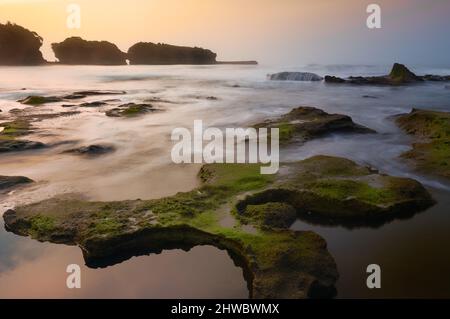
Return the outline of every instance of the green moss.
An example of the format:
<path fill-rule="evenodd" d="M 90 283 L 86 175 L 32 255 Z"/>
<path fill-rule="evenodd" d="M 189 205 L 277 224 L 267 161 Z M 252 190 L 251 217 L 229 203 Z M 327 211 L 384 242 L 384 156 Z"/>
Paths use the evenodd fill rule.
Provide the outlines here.
<path fill-rule="evenodd" d="M 30 123 L 28 121 L 20 120 L 16 120 L 16 121 L 1 123 L 0 126 L 4 128 L 0 133 L 0 139 L 7 140 L 12 140 L 18 137 L 26 135 L 30 133 L 31 127 Z"/>
<path fill-rule="evenodd" d="M 389 203 L 397 199 L 395 195 L 389 188 L 377 188 L 369 186 L 367 183 L 351 180 L 337 179 L 339 180 L 322 180 L 305 185 L 305 189 L 312 191 L 323 197 L 340 200 L 352 197 L 364 202 L 376 205 Z"/>
<path fill-rule="evenodd" d="M 29 219 L 30 225 L 30 233 L 35 237 L 41 236 L 50 233 L 54 230 L 55 230 L 55 221 L 52 217 L 48 216 L 36 215 Z"/>
<path fill-rule="evenodd" d="M 450 179 L 450 113 L 446 112 L 428 111 L 415 109 L 409 114 L 399 117 L 397 120 L 398 125 L 408 133 L 415 136 L 419 139 L 418 143 L 413 144 L 413 149 L 403 154 L 402 157 L 414 160 L 419 171 L 439 175 Z"/>
<path fill-rule="evenodd" d="M 295 133 L 295 126 L 289 123 L 285 122 L 278 124 L 279 132 L 279 138 L 281 143 L 283 143 L 287 142 L 293 138 Z"/>
<path fill-rule="evenodd" d="M 118 232 L 123 226 L 123 224 L 116 219 L 114 218 L 105 218 L 98 221 L 97 221 L 91 225 L 90 230 L 93 234 L 98 234 L 102 235 L 107 234 L 113 234 Z"/>

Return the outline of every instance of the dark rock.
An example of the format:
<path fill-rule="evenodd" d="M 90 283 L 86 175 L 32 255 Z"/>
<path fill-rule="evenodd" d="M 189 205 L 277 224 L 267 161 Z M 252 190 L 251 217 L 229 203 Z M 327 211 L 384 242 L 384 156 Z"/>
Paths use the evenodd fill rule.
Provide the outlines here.
<path fill-rule="evenodd" d="M 128 57 L 130 64 L 135 65 L 143 64 L 154 65 L 186 64 L 216 64 L 216 54 L 209 50 L 201 48 L 195 47 L 194 48 L 190 47 L 176 46 L 165 44 L 144 43 L 140 42 L 129 48 L 128 53 Z"/>
<path fill-rule="evenodd" d="M 73 95 L 78 96 L 86 97 L 89 96 L 108 95 L 122 95 L 126 94 L 126 91 L 114 90 L 90 90 L 86 91 L 78 91 L 73 93 Z"/>
<path fill-rule="evenodd" d="M 30 179 L 26 177 L 20 176 L 0 176 L 0 191 L 4 191 L 16 187 L 20 185 L 32 183 L 33 181 Z"/>
<path fill-rule="evenodd" d="M 389 75 L 389 79 L 394 82 L 399 83 L 406 83 L 422 81 L 421 79 L 408 69 L 405 65 L 397 63 L 395 63 Z"/>
<path fill-rule="evenodd" d="M 115 147 L 108 145 L 88 145 L 90 146 L 86 146 L 65 151 L 63 152 L 66 153 L 87 156 L 98 156 L 107 154 L 115 151 Z"/>
<path fill-rule="evenodd" d="M 49 103 L 61 102 L 63 99 L 59 97 L 53 96 L 28 96 L 28 97 L 17 101 L 23 104 L 32 105 L 39 105 Z"/>
<path fill-rule="evenodd" d="M 0 24 L 0 65 L 38 65 L 46 63 L 40 51 L 43 41 L 43 40 L 37 33 L 24 28 L 20 26 L 8 22 L 5 24 Z"/>
<path fill-rule="evenodd" d="M 40 149 L 45 147 L 45 144 L 39 142 L 24 140 L 20 140 L 16 139 L 12 140 L 6 140 L 0 139 L 0 153 L 13 152 L 23 151 L 30 150 Z"/>
<path fill-rule="evenodd" d="M 100 107 L 106 105 L 107 105 L 107 103 L 102 101 L 96 101 L 92 102 L 89 102 L 83 103 L 78 106 L 82 107 Z"/>
<path fill-rule="evenodd" d="M 134 117 L 148 113 L 158 111 L 150 104 L 143 104 L 127 103 L 129 104 L 124 104 L 119 106 L 119 107 L 106 111 L 106 115 L 110 117 Z"/>
<path fill-rule="evenodd" d="M 332 76 L 326 75 L 325 78 L 324 77 L 326 83 L 344 83 L 347 81 L 343 79 L 335 76 Z"/>
<path fill-rule="evenodd" d="M 322 81 L 323 79 L 322 77 L 316 74 L 308 72 L 280 72 L 282 73 L 271 74 L 267 77 L 271 80 L 276 81 Z"/>
<path fill-rule="evenodd" d="M 257 128 L 279 128 L 280 140 L 281 143 L 286 143 L 293 140 L 301 142 L 305 142 L 314 138 L 333 133 L 375 133 L 375 131 L 361 125 L 355 124 L 349 116 L 338 114 L 329 114 L 319 109 L 312 107 L 299 107 L 294 109 L 289 113 L 284 115 L 277 119 L 273 120 L 269 120 L 254 126 Z"/>
<path fill-rule="evenodd" d="M 126 65 L 126 54 L 119 50 L 119 49 L 116 45 L 106 41 L 86 41 L 79 37 L 71 37 L 60 43 L 53 43 L 52 48 L 56 57 L 61 64 L 80 65 Z"/>
<path fill-rule="evenodd" d="M 417 170 L 424 173 L 437 175 L 445 178 L 450 179 L 450 112 L 443 112 L 427 110 L 414 109 L 408 114 L 404 114 L 396 117 L 396 123 L 407 133 L 416 137 L 417 141 L 413 145 L 412 150 L 402 154 L 402 157 L 412 161 Z"/>
<path fill-rule="evenodd" d="M 378 99 L 378 97 L 376 96 L 368 95 L 364 95 L 361 97 L 369 99 Z"/>

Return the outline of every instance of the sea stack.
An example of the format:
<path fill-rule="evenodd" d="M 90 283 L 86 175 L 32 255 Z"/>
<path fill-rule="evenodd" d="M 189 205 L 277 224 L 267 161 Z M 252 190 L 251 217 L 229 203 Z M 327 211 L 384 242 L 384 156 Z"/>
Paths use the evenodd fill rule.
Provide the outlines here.
<path fill-rule="evenodd" d="M 56 57 L 61 64 L 76 65 L 126 65 L 126 54 L 119 49 L 115 44 L 105 41 L 87 41 L 79 37 L 71 37 L 60 43 L 53 43 L 52 48 Z"/>
<path fill-rule="evenodd" d="M 9 22 L 5 24 L 0 24 L 0 65 L 15 66 L 13 65 L 24 66 L 38 65 L 46 63 L 40 50 L 43 40 L 37 33 L 29 30 L 21 26 Z"/>

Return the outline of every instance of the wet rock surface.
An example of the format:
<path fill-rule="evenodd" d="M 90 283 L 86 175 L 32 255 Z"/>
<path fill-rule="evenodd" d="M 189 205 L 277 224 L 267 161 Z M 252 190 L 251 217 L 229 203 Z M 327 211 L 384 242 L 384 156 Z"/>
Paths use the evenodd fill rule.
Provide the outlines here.
<path fill-rule="evenodd" d="M 322 81 L 323 79 L 322 77 L 316 74 L 308 72 L 279 72 L 281 73 L 277 73 L 268 75 L 269 80 L 276 81 Z"/>
<path fill-rule="evenodd" d="M 0 193 L 6 191 L 8 191 L 16 187 L 31 183 L 34 181 L 26 177 L 20 176 L 1 176 L 0 174 Z"/>
<path fill-rule="evenodd" d="M 92 157 L 95 157 L 108 154 L 113 152 L 116 150 L 114 146 L 108 145 L 88 145 L 90 146 L 85 146 L 77 148 L 70 149 L 63 152 L 63 153 L 77 155 Z"/>
<path fill-rule="evenodd" d="M 415 136 L 416 140 L 411 150 L 403 154 L 402 157 L 412 161 L 417 170 L 424 173 L 436 175 L 446 178 L 450 178 L 450 112 L 445 112 L 433 111 L 427 110 L 413 109 L 410 113 L 397 116 L 395 120 L 399 127 L 409 134 Z"/>
<path fill-rule="evenodd" d="M 367 85 L 398 85 L 411 84 L 418 83 L 426 81 L 435 81 L 433 82 L 442 81 L 450 81 L 450 76 L 428 75 L 422 76 L 418 76 L 411 71 L 403 64 L 395 63 L 392 68 L 390 74 L 383 76 L 371 76 L 367 77 L 361 76 L 351 76 L 347 78 L 341 78 L 334 76 L 329 75 L 325 76 L 325 82 L 333 84 L 344 84 Z"/>
<path fill-rule="evenodd" d="M 296 142 L 305 142 L 314 138 L 334 133 L 375 133 L 375 131 L 361 125 L 354 123 L 350 116 L 338 114 L 330 114 L 313 107 L 301 106 L 284 115 L 279 118 L 272 120 L 268 120 L 254 126 L 257 128 L 279 128 L 280 140 L 281 143 Z"/>
<path fill-rule="evenodd" d="M 106 115 L 110 117 L 135 117 L 143 115 L 149 113 L 158 111 L 158 109 L 156 109 L 150 104 L 143 104 L 129 103 L 127 104 L 123 104 L 116 108 L 114 108 L 105 112 Z"/>

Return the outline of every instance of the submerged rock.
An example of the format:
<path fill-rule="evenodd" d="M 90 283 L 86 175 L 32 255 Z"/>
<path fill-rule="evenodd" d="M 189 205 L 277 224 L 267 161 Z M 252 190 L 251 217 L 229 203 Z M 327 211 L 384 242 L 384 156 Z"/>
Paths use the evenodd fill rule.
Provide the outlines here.
<path fill-rule="evenodd" d="M 53 43 L 52 46 L 55 56 L 61 64 L 78 65 L 126 65 L 126 54 L 119 49 L 115 44 L 105 41 L 87 41 L 79 37 L 66 38 L 62 43 Z"/>
<path fill-rule="evenodd" d="M 92 102 L 89 102 L 83 103 L 78 106 L 82 107 L 99 107 L 107 105 L 109 103 L 107 103 L 103 101 L 96 101 Z"/>
<path fill-rule="evenodd" d="M 278 81 L 322 81 L 323 79 L 322 77 L 316 74 L 308 72 L 282 72 L 280 73 L 272 74 L 267 77 L 271 80 Z"/>
<path fill-rule="evenodd" d="M 122 95 L 126 94 L 126 91 L 116 90 L 89 90 L 85 91 L 78 91 L 73 93 L 73 95 L 78 96 L 86 97 L 88 96 L 107 95 Z"/>
<path fill-rule="evenodd" d="M 441 176 L 446 178 L 450 178 L 450 113 L 426 110 L 412 109 L 411 113 L 397 116 L 396 123 L 408 134 L 413 135 L 417 138 L 417 142 L 413 144 L 413 149 L 403 154 L 402 157 L 408 159 L 413 160 L 417 169 L 422 172 Z"/>
<path fill-rule="evenodd" d="M 29 96 L 25 98 L 17 101 L 23 104 L 30 105 L 39 105 L 49 103 L 61 102 L 63 99 L 59 97 L 53 96 Z"/>
<path fill-rule="evenodd" d="M 40 50 L 44 40 L 35 32 L 29 30 L 21 26 L 7 22 L 6 24 L 0 24 L 0 65 L 24 65 L 24 66 L 45 64 L 46 63 Z"/>
<path fill-rule="evenodd" d="M 216 64 L 216 53 L 206 49 L 195 47 L 187 47 L 164 44 L 157 43 L 159 44 L 140 42 L 129 48 L 127 56 L 132 65 L 140 65 L 144 64 L 153 65 L 186 64 Z"/>
<path fill-rule="evenodd" d="M 26 120 L 16 120 L 16 121 L 1 123 L 3 129 L 0 133 L 0 153 L 13 152 L 38 149 L 45 147 L 44 143 L 20 139 L 17 138 L 30 134 L 32 131 L 30 123 Z"/>
<path fill-rule="evenodd" d="M 20 176 L 0 176 L 0 192 L 12 189 L 13 188 L 21 185 L 28 184 L 33 182 L 34 181 L 26 177 Z"/>
<path fill-rule="evenodd" d="M 119 106 L 119 107 L 106 111 L 106 115 L 110 117 L 134 117 L 142 115 L 151 112 L 153 112 L 158 111 L 150 104 L 143 104 L 127 103 L 129 104 L 124 104 Z"/>
<path fill-rule="evenodd" d="M 70 154 L 87 156 L 91 157 L 103 155 L 111 153 L 115 151 L 115 147 L 108 145 L 88 145 L 90 146 L 85 146 L 77 148 L 64 151 L 64 153 L 68 153 Z"/>
<path fill-rule="evenodd" d="M 304 106 L 293 109 L 290 113 L 286 114 L 275 120 L 268 120 L 254 126 L 257 128 L 279 128 L 280 142 L 285 143 L 293 141 L 305 142 L 314 138 L 334 133 L 375 133 L 375 131 L 361 125 L 355 124 L 349 116 L 338 114 L 330 114 L 313 107 Z"/>

